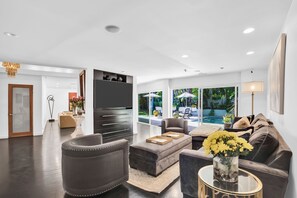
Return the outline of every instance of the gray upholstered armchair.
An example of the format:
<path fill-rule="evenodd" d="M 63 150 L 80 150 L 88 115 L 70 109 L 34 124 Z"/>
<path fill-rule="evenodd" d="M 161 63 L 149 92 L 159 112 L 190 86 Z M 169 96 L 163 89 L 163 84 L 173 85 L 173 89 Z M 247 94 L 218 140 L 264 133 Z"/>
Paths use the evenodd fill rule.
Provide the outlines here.
<path fill-rule="evenodd" d="M 102 136 L 99 134 L 94 134 L 75 138 L 65 142 L 62 145 L 62 168 L 63 186 L 67 194 L 74 196 L 92 196 L 101 194 L 119 185 L 128 180 L 128 140 L 119 140 L 108 143 L 102 144 Z"/>
<path fill-rule="evenodd" d="M 172 132 L 177 132 L 181 133 L 188 134 L 188 121 L 184 119 L 180 118 L 165 118 L 167 119 L 163 119 L 161 124 L 162 132 L 163 133 L 171 131 Z"/>

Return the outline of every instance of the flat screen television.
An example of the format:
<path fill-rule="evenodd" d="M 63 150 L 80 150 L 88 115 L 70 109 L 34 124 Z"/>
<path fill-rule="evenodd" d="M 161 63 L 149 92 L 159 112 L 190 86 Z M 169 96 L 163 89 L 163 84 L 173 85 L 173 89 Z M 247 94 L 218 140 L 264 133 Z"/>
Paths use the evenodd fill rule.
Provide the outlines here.
<path fill-rule="evenodd" d="M 116 82 L 112 81 L 96 80 L 95 83 L 96 95 L 94 99 L 95 100 L 96 108 L 118 107 L 124 107 L 131 108 L 132 106 L 133 85 L 128 83 Z"/>

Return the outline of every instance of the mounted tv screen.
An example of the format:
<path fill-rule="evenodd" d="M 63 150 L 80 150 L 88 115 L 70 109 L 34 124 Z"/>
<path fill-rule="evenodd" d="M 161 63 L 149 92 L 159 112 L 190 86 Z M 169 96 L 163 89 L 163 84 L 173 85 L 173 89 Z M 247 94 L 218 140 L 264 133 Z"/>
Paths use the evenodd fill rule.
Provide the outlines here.
<path fill-rule="evenodd" d="M 132 106 L 133 85 L 132 84 L 116 82 L 110 81 L 99 80 L 95 81 L 96 96 L 95 101 L 96 99 L 96 108 L 113 107 L 127 107 L 131 108 Z"/>

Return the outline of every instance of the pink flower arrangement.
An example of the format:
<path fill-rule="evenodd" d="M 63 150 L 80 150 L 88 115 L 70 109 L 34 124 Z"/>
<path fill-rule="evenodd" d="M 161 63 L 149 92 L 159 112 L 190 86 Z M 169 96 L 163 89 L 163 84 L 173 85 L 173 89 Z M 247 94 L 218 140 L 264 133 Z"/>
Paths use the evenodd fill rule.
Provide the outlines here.
<path fill-rule="evenodd" d="M 84 104 L 85 98 L 81 96 L 77 97 L 72 97 L 74 98 L 70 99 L 70 103 L 71 103 L 73 107 L 77 107 L 82 108 Z"/>

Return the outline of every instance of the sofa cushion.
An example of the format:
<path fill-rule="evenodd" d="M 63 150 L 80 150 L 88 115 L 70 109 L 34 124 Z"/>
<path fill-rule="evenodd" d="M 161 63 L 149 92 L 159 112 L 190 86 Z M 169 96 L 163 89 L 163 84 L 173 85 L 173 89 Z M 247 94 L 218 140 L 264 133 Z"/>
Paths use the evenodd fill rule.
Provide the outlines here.
<path fill-rule="evenodd" d="M 167 126 L 166 131 L 176 132 L 183 133 L 184 131 L 184 129 L 179 127 L 168 127 Z"/>
<path fill-rule="evenodd" d="M 261 120 L 259 120 L 252 125 L 253 126 L 255 131 L 265 126 L 269 126 L 269 123 L 267 121 Z"/>
<path fill-rule="evenodd" d="M 172 126 L 177 127 L 183 128 L 183 119 L 182 119 L 171 118 L 167 119 L 167 126 L 170 127 Z"/>
<path fill-rule="evenodd" d="M 247 117 L 245 116 L 241 118 L 241 119 L 234 123 L 233 128 L 236 129 L 242 129 L 246 128 L 250 126 L 250 123 Z"/>
<path fill-rule="evenodd" d="M 278 147 L 279 143 L 277 139 L 273 133 L 270 133 L 269 128 L 271 127 L 267 126 L 269 127 L 263 127 L 256 131 L 252 134 L 249 140 L 249 142 L 254 148 L 248 155 L 243 158 L 250 160 L 257 162 L 264 163 L 275 150 Z"/>
<path fill-rule="evenodd" d="M 251 124 L 252 125 L 254 125 L 256 122 L 260 120 L 265 121 L 267 122 L 267 118 L 261 113 L 259 113 L 254 119 Z"/>

